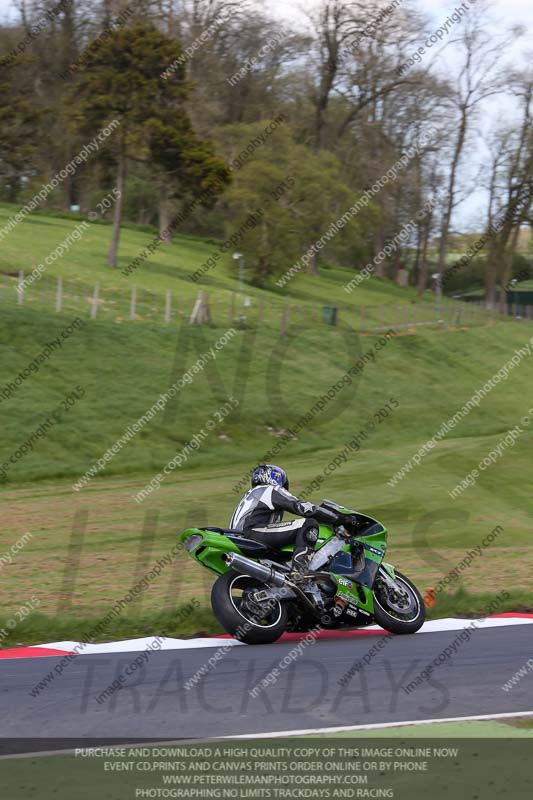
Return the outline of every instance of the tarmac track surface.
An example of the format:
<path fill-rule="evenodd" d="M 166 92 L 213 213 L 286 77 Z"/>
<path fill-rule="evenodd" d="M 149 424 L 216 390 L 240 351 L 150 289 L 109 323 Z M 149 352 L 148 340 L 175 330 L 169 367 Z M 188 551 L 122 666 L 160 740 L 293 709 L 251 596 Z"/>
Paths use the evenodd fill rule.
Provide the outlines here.
<path fill-rule="evenodd" d="M 195 686 L 187 691 L 183 685 L 216 653 L 216 648 L 152 652 L 144 665 L 107 699 L 99 703 L 96 698 L 122 674 L 139 653 L 109 653 L 98 655 L 79 655 L 35 697 L 30 692 L 55 667 L 57 657 L 0 660 L 0 736 L 4 741 L 20 739 L 34 740 L 29 749 L 36 750 L 35 739 L 56 737 L 64 740 L 102 742 L 114 738 L 123 740 L 204 739 L 367 724 L 524 712 L 533 709 L 533 672 L 527 675 L 508 693 L 500 688 L 533 656 L 533 628 L 526 624 L 475 631 L 469 641 L 461 641 L 452 657 L 443 659 L 428 678 L 409 691 L 405 688 L 459 636 L 458 630 L 389 638 L 366 666 L 355 672 L 344 686 L 338 681 L 384 637 L 376 636 L 353 639 L 328 639 L 303 647 L 294 659 L 294 641 L 264 646 L 231 647 Z M 277 669 L 278 673 L 268 686 L 251 696 L 258 683 Z"/>

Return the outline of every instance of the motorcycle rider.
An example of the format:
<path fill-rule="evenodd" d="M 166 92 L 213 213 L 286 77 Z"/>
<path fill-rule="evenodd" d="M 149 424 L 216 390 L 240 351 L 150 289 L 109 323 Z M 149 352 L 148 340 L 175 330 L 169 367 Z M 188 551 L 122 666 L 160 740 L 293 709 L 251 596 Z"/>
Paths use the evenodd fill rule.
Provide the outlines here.
<path fill-rule="evenodd" d="M 292 576 L 300 580 L 306 575 L 318 536 L 320 522 L 338 527 L 347 518 L 326 509 L 298 499 L 289 492 L 289 482 L 286 472 L 280 467 L 270 464 L 261 464 L 254 469 L 251 480 L 251 489 L 244 496 L 234 511 L 230 524 L 231 529 L 242 532 L 250 539 L 277 548 L 295 543 L 292 564 Z M 297 519 L 287 522 L 282 521 L 284 511 L 299 515 Z"/>

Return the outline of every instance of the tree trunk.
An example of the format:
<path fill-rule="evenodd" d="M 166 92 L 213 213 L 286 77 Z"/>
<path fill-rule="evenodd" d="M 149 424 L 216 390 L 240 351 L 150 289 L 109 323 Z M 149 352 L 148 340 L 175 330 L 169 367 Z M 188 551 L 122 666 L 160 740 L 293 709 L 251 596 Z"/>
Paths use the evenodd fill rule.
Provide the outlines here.
<path fill-rule="evenodd" d="M 416 248 L 415 259 L 413 263 L 412 272 L 412 283 L 415 287 L 419 285 L 420 268 L 421 250 L 421 244 L 420 225 L 418 225 L 417 232 L 417 243 Z"/>
<path fill-rule="evenodd" d="M 467 109 L 463 108 L 458 136 L 450 171 L 450 176 L 448 186 L 448 195 L 441 228 L 441 236 L 439 245 L 438 264 L 438 272 L 443 273 L 445 269 L 451 220 L 455 203 L 455 189 L 456 185 L 458 168 L 465 142 L 467 126 Z"/>
<path fill-rule="evenodd" d="M 312 256 L 309 262 L 308 268 L 307 270 L 308 274 L 315 276 L 319 276 L 320 274 L 318 263 L 318 257 L 317 253 L 313 252 Z"/>
<path fill-rule="evenodd" d="M 126 166 L 126 161 L 125 154 L 122 152 L 119 156 L 117 175 L 117 183 L 116 187 L 118 191 L 118 196 L 115 204 L 114 211 L 112 239 L 108 257 L 108 265 L 116 269 L 121 223 L 122 219 Z"/>
<path fill-rule="evenodd" d="M 499 253 L 499 249 L 496 243 L 492 243 L 487 254 L 487 264 L 485 274 L 485 304 L 488 309 L 494 308 L 496 304 L 496 280 L 498 265 Z"/>
<path fill-rule="evenodd" d="M 384 245 L 384 241 L 383 230 L 381 226 L 377 230 L 375 237 L 375 251 L 374 257 L 382 252 Z M 377 265 L 376 263 L 373 273 L 374 276 L 380 278 L 385 278 L 385 264 L 382 259 Z"/>
<path fill-rule="evenodd" d="M 427 255 L 431 226 L 429 222 L 425 226 L 422 241 L 422 248 L 420 258 L 420 266 L 418 280 L 418 296 L 421 297 L 424 295 L 427 288 L 428 276 L 428 266 Z"/>
<path fill-rule="evenodd" d="M 161 240 L 164 244 L 171 244 L 172 240 L 172 233 L 168 229 L 170 222 L 170 206 L 168 196 L 167 187 L 163 185 L 160 189 L 159 198 L 159 233 Z"/>
<path fill-rule="evenodd" d="M 321 91 L 316 105 L 315 124 L 315 146 L 317 150 L 322 150 L 325 145 L 325 137 L 326 117 L 329 104 L 330 95 L 333 79 L 325 78 L 323 83 L 323 87 Z"/>
<path fill-rule="evenodd" d="M 397 282 L 400 270 L 403 268 L 404 260 L 402 251 L 398 249 L 395 251 L 392 264 L 392 270 L 390 278 L 393 282 Z"/>
<path fill-rule="evenodd" d="M 517 225 L 513 231 L 510 242 L 507 249 L 503 254 L 502 261 L 502 267 L 500 283 L 501 287 L 499 299 L 500 304 L 506 301 L 504 289 L 502 288 L 509 285 L 512 278 L 512 269 L 513 259 L 517 249 L 520 233 L 520 225 Z"/>

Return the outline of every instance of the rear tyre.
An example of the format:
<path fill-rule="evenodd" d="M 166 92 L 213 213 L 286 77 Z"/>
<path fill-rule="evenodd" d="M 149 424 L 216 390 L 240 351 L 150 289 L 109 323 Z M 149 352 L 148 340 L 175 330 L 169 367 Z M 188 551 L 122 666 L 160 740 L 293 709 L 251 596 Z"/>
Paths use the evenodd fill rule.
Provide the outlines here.
<path fill-rule="evenodd" d="M 276 641 L 285 630 L 287 622 L 287 607 L 278 600 L 259 602 L 254 601 L 254 592 L 270 588 L 255 578 L 230 570 L 218 578 L 212 587 L 211 603 L 214 614 L 226 632 L 239 641 L 249 644 L 268 644 Z"/>
<path fill-rule="evenodd" d="M 385 582 L 381 580 L 378 572 L 374 589 L 374 617 L 377 623 L 386 630 L 395 634 L 409 634 L 416 633 L 422 626 L 425 620 L 426 614 L 424 602 L 420 593 L 414 584 L 403 574 L 395 572 L 395 580 L 401 589 L 400 594 L 389 588 Z"/>

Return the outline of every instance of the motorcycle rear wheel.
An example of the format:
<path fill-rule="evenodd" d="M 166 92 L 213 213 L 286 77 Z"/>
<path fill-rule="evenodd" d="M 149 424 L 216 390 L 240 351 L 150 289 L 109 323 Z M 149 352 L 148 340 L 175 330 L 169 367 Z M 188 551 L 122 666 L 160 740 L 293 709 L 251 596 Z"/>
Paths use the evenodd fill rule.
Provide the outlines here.
<path fill-rule="evenodd" d="M 230 570 L 218 578 L 212 587 L 211 602 L 213 612 L 225 631 L 239 641 L 249 644 L 268 644 L 276 641 L 285 631 L 287 623 L 287 605 L 276 600 L 267 605 L 264 603 L 260 604 L 253 602 L 253 592 L 269 588 L 255 578 Z"/>

